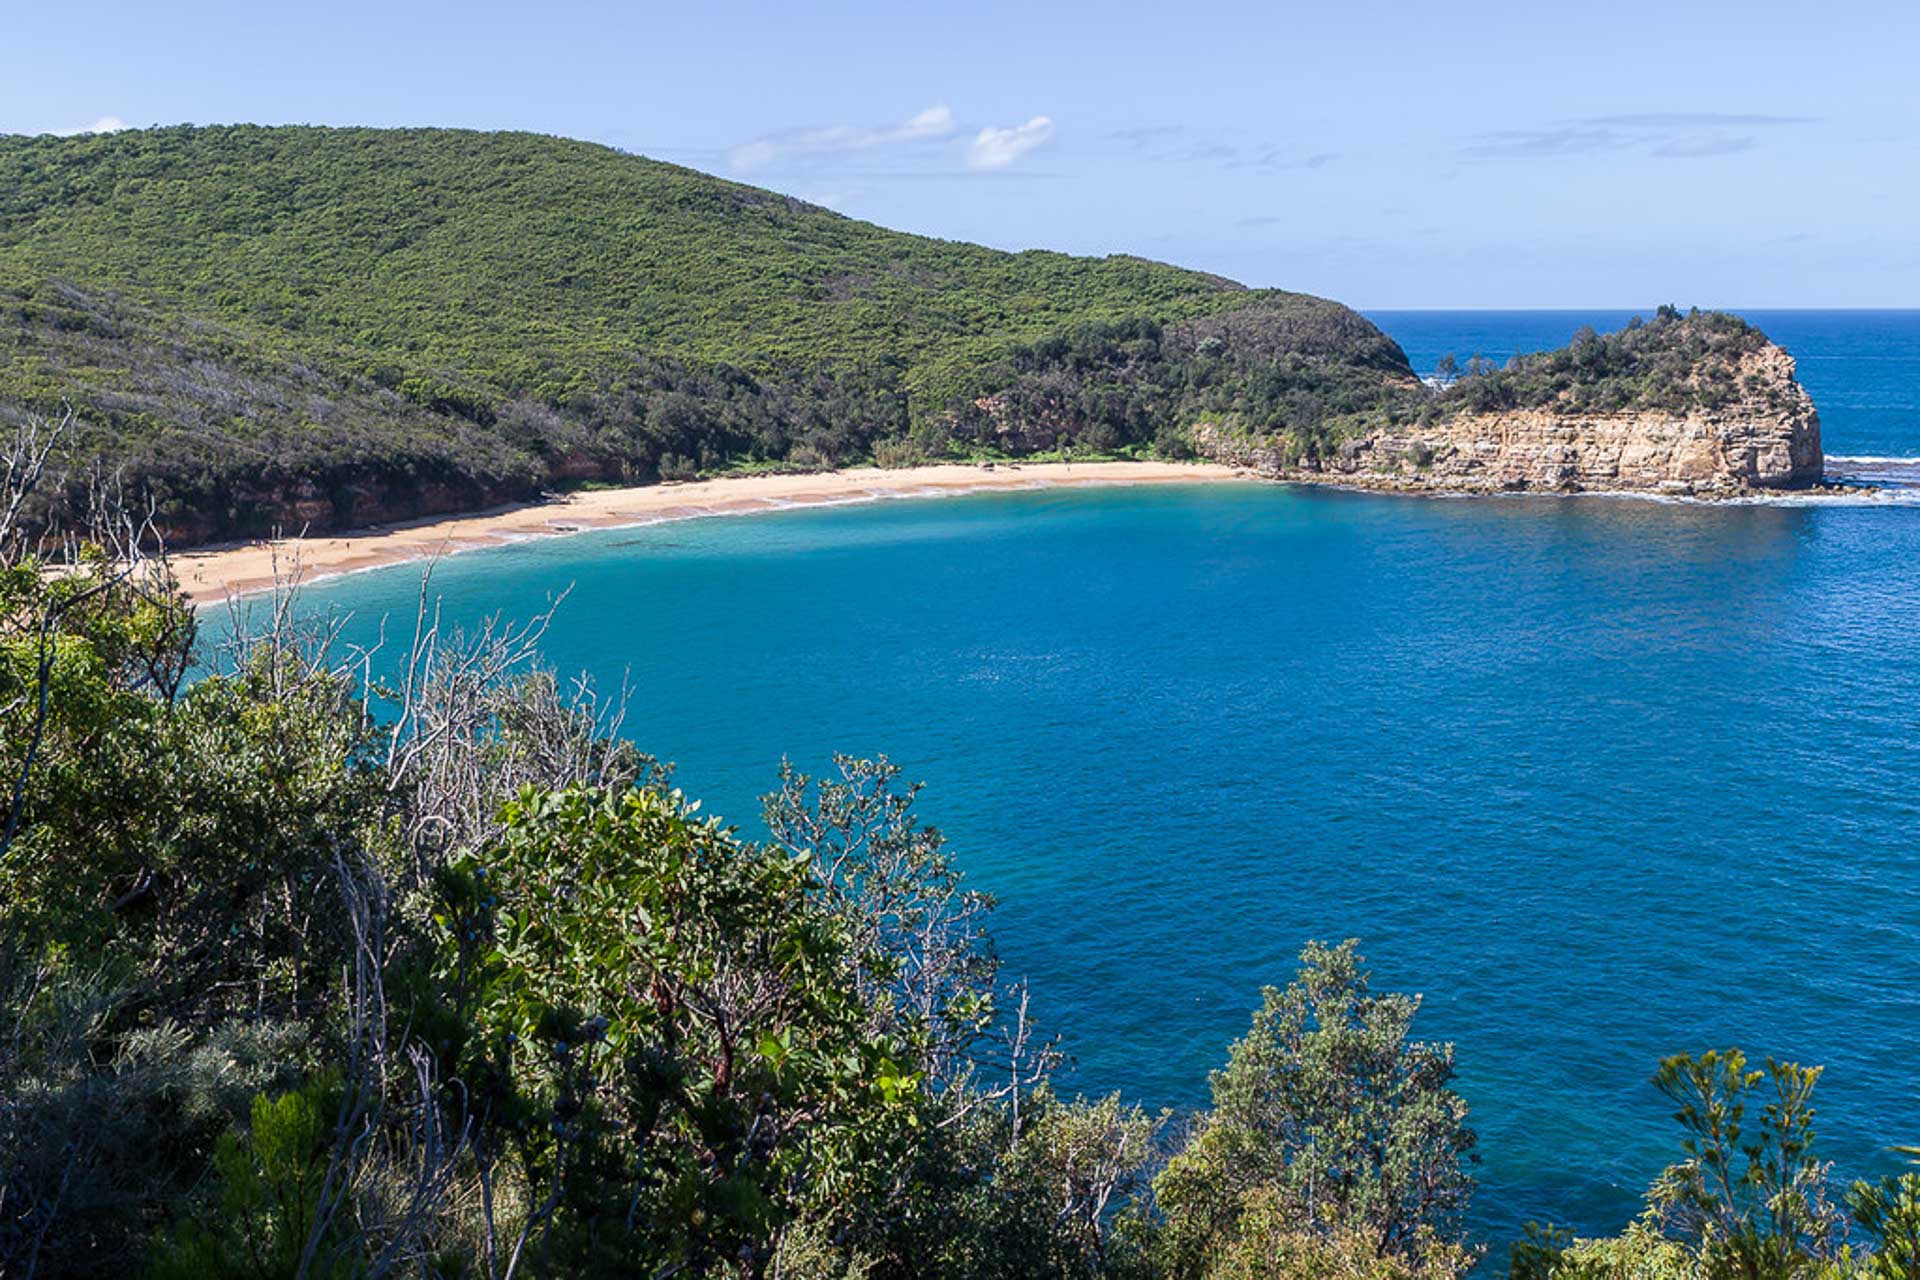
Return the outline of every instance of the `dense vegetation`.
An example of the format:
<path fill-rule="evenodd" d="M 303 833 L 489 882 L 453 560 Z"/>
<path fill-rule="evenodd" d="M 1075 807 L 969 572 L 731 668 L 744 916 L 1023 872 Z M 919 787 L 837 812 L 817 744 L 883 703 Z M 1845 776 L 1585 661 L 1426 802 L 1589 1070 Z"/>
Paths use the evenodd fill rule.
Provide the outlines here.
<path fill-rule="evenodd" d="M 1145 440 L 1164 456 L 1191 456 L 1187 427 L 1204 419 L 1251 432 L 1291 432 L 1316 451 L 1329 447 L 1344 430 L 1359 429 L 1381 417 L 1421 410 L 1429 397 L 1406 373 L 1405 358 L 1397 346 L 1356 313 L 1248 308 L 1162 326 L 1148 321 L 1083 325 L 1068 333 L 1018 348 L 983 371 L 983 382 L 998 389 L 953 414 L 953 436 L 1018 453 L 1075 445 L 1106 451 Z"/>
<path fill-rule="evenodd" d="M 92 504 L 69 543 L 46 549 L 20 517 L 50 455 L 37 425 L 0 456 L 0 1259 L 4 1276 L 308 1277 L 719 1276 L 848 1277 L 1268 1277 L 1277 1280 L 1452 1280 L 1487 1251 L 1462 1233 L 1476 1148 L 1448 1046 L 1415 1039 L 1416 998 L 1374 991 L 1354 944 L 1307 944 L 1292 980 L 1270 988 L 1211 1083 L 1212 1106 L 1185 1117 L 1055 1091 L 1055 1044 L 1035 1029 L 1046 996 L 1004 983 L 990 943 L 991 900 L 972 890 L 892 764 L 842 758 L 821 778 L 786 769 L 770 783 L 762 841 L 704 819 L 659 766 L 619 737 L 619 703 L 539 668 L 540 623 L 443 636 L 429 611 L 391 678 L 375 682 L 283 599 L 216 652 L 204 652 L 163 562 L 141 558 L 142 528 L 108 501 Z M 1676 1107 L 1680 1156 L 1650 1189 L 1647 1214 L 1616 1239 L 1581 1242 L 1543 1226 L 1511 1249 L 1517 1278 L 1909 1277 L 1920 1268 L 1920 1173 L 1832 1192 L 1810 1126 L 1817 1070 L 1712 1052 L 1662 1063 L 1655 1081 Z"/>
<path fill-rule="evenodd" d="M 580 480 L 673 478 L 744 462 L 820 465 L 1057 447 L 1181 447 L 1179 429 L 1193 407 L 1238 414 L 1253 428 L 1313 430 L 1412 378 L 1400 350 L 1352 311 L 1316 298 L 1261 290 L 1135 258 L 1004 252 L 894 233 L 788 198 L 592 145 L 525 134 L 301 128 L 176 128 L 73 138 L 0 138 L 0 417 L 74 406 L 89 428 L 76 442 L 157 494 L 161 523 L 182 538 L 350 523 L 518 497 Z"/>
<path fill-rule="evenodd" d="M 1476 356 L 1439 401 L 1442 410 L 1458 407 L 1477 413 L 1519 408 L 1547 408 L 1567 412 L 1686 411 L 1695 407 L 1720 408 L 1745 395 L 1778 396 L 1779 386 L 1763 380 L 1742 384 L 1741 359 L 1763 350 L 1768 341 L 1759 330 L 1732 314 L 1695 311 L 1685 314 L 1670 305 L 1660 307 L 1650 323 L 1635 317 L 1625 329 L 1603 336 L 1584 326 L 1567 346 L 1550 352 L 1520 355 L 1501 367 Z"/>
<path fill-rule="evenodd" d="M 1311 468 L 1354 433 L 1457 413 L 1540 407 L 1569 411 L 1718 407 L 1744 393 L 1734 365 L 1765 338 L 1736 318 L 1663 311 L 1650 323 L 1498 367 L 1480 359 L 1438 393 L 1418 383 L 1399 348 L 1362 317 L 1336 304 L 1131 258 L 1005 252 L 893 233 L 786 197 L 588 144 L 521 133 L 242 127 L 160 129 L 71 138 L 0 137 L 0 424 L 73 408 L 72 459 L 98 461 L 155 502 L 156 527 L 176 542 L 354 525 L 522 499 L 584 482 L 677 479 L 743 466 L 818 467 L 1044 453 L 1193 455 L 1193 426 L 1280 442 L 1285 458 Z M 44 491 L 36 518 L 82 494 Z"/>

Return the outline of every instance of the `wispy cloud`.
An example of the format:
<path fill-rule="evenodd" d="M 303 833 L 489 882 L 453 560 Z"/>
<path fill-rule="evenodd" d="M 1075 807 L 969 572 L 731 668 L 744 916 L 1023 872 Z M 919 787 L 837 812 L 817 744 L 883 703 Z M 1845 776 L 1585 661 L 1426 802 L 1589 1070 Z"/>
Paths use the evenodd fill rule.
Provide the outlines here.
<path fill-rule="evenodd" d="M 1757 139 L 1750 135 L 1732 135 L 1721 132 L 1688 136 L 1680 136 L 1656 145 L 1650 154 L 1667 158 L 1691 158 L 1717 156 L 1748 150 L 1757 145 Z"/>
<path fill-rule="evenodd" d="M 1170 124 L 1168 125 L 1142 126 L 1112 131 L 1106 135 L 1108 139 L 1140 147 L 1145 147 L 1177 139 L 1187 132 L 1183 125 Z"/>
<path fill-rule="evenodd" d="M 1583 123 L 1598 126 L 1661 130 L 1680 130 L 1700 128 L 1756 127 L 1818 123 L 1818 117 L 1756 114 L 1706 113 L 1630 113 L 1589 117 Z"/>
<path fill-rule="evenodd" d="M 981 130 L 968 147 L 967 165 L 974 170 L 994 170 L 1006 168 L 1026 154 L 1050 140 L 1056 131 L 1053 122 L 1046 116 L 1035 116 L 1024 124 L 1008 128 L 987 127 Z"/>
<path fill-rule="evenodd" d="M 1815 123 L 1815 117 L 1728 113 L 1671 112 L 1614 114 L 1588 117 L 1535 129 L 1495 131 L 1484 135 L 1463 150 L 1469 159 L 1490 160 L 1545 159 L 1611 151 L 1633 151 L 1661 158 L 1703 158 L 1750 150 L 1759 144 L 1758 131 Z"/>
<path fill-rule="evenodd" d="M 83 126 L 49 131 L 55 136 L 65 137 L 116 132 L 130 127 L 118 117 L 108 115 L 100 117 L 91 123 Z"/>
<path fill-rule="evenodd" d="M 1614 130 L 1574 127 L 1562 127 L 1542 130 L 1504 130 L 1483 135 L 1480 141 L 1465 149 L 1467 156 L 1480 159 L 1523 159 L 1565 156 L 1617 149 L 1629 144 L 1629 139 Z"/>
<path fill-rule="evenodd" d="M 1339 159 L 1339 152 L 1316 152 L 1303 154 L 1291 148 L 1268 147 L 1244 162 L 1246 167 L 1274 172 L 1293 170 L 1315 170 L 1324 169 Z"/>
<path fill-rule="evenodd" d="M 1339 158 L 1339 153 L 1330 151 L 1311 152 L 1299 147 L 1269 142 L 1248 145 L 1201 136 L 1183 125 L 1157 125 L 1108 132 L 1106 138 L 1147 159 L 1158 163 L 1201 164 L 1231 170 L 1277 171 L 1322 169 Z"/>
<path fill-rule="evenodd" d="M 727 154 L 728 165 L 738 172 L 760 169 L 790 157 L 853 153 L 892 145 L 940 139 L 951 135 L 958 126 L 953 112 L 945 105 L 934 105 L 901 123 L 887 126 L 840 125 L 789 130 L 766 135 L 731 148 Z"/>

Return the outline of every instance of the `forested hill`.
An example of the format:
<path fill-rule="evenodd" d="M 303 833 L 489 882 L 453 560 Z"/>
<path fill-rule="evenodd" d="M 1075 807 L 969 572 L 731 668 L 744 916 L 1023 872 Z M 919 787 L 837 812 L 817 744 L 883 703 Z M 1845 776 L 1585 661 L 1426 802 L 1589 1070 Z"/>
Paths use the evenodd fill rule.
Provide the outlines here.
<path fill-rule="evenodd" d="M 1252 428 L 1320 433 L 1412 380 L 1403 353 L 1368 322 L 1340 305 L 1132 258 L 1005 252 L 896 233 L 786 197 L 590 144 L 531 134 L 242 126 L 169 128 L 70 138 L 0 138 L 0 417 L 77 409 L 76 452 L 104 454 L 160 496 L 166 522 L 183 539 L 258 532 L 283 522 L 335 526 L 526 496 L 571 481 L 668 477 L 748 462 L 823 464 L 1058 448 L 1183 447 L 1180 431 L 1197 413 L 1234 417 Z"/>

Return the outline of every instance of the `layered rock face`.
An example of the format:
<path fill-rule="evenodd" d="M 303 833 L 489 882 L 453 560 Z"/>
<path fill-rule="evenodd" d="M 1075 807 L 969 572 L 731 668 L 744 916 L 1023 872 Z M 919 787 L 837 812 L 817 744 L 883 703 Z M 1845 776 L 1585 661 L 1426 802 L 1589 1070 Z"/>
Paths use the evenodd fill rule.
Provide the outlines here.
<path fill-rule="evenodd" d="M 1386 488 L 1476 491 L 1542 490 L 1562 492 L 1624 490 L 1728 497 L 1755 490 L 1799 488 L 1820 484 L 1824 471 L 1819 422 L 1812 400 L 1795 379 L 1792 356 L 1771 343 L 1741 356 L 1735 379 L 1736 397 L 1716 408 L 1685 411 L 1579 412 L 1556 407 L 1454 414 L 1433 423 L 1384 428 L 1342 442 L 1330 457 L 1290 463 L 1281 444 L 1256 436 L 1239 438 L 1203 426 L 1197 433 L 1205 454 L 1274 475 Z"/>

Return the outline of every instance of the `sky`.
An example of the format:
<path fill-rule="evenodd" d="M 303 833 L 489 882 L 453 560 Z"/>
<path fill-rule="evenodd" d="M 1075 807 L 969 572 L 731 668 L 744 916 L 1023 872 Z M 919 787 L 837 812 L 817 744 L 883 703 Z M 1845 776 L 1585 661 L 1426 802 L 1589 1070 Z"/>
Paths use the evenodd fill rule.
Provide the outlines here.
<path fill-rule="evenodd" d="M 1920 306 L 1920 4 L 1913 0 L 1607 0 L 1419 6 L 1383 0 L 1247 0 L 1237 3 L 701 4 L 238 2 L 3 1 L 0 19 L 0 132 L 40 133 L 195 121 L 524 129 L 586 139 L 786 192 L 892 228 L 1007 247 L 1136 254 L 1373 308 Z"/>

